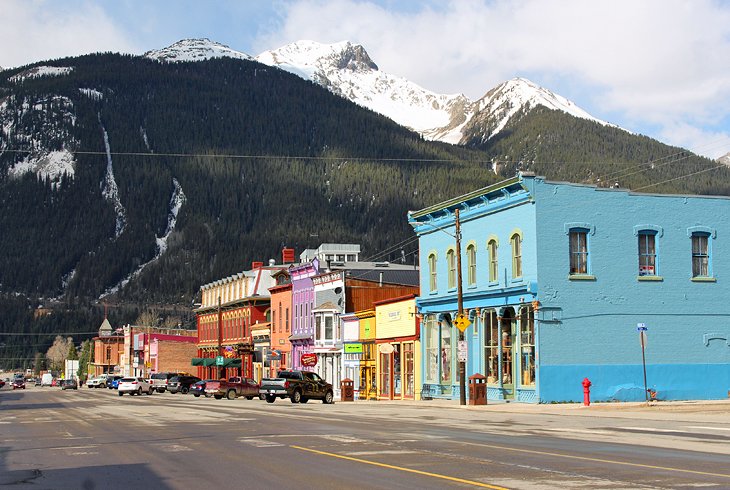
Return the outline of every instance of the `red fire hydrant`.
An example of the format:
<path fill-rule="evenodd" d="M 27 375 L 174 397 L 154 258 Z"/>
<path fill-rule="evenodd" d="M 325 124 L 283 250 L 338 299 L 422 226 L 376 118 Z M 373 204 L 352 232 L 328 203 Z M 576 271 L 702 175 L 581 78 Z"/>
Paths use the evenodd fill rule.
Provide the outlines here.
<path fill-rule="evenodd" d="M 588 378 L 584 378 L 582 382 L 583 389 L 584 393 L 584 400 L 583 402 L 584 406 L 590 406 L 590 388 L 592 384 L 590 380 Z"/>

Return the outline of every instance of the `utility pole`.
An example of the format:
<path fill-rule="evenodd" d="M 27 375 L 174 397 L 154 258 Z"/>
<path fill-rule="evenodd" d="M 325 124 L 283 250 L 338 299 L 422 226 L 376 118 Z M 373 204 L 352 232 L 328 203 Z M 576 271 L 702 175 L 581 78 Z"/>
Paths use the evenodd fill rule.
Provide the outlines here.
<path fill-rule="evenodd" d="M 457 317 L 461 318 L 463 314 L 462 274 L 461 263 L 461 240 L 460 217 L 460 211 L 457 207 L 455 210 L 455 227 L 456 249 L 457 271 L 457 298 L 458 312 Z M 466 405 L 466 391 L 465 368 L 465 361 L 459 360 L 459 376 L 460 398 L 460 405 Z M 459 342 L 464 341 L 464 332 L 459 328 Z"/>
<path fill-rule="evenodd" d="M 222 342 L 222 315 L 221 300 L 221 296 L 218 296 L 218 307 L 217 311 L 218 319 L 217 317 L 218 323 L 218 334 L 217 351 L 219 357 L 223 355 Z M 219 369 L 219 379 L 224 378 L 224 369 L 225 369 L 222 365 Z"/>

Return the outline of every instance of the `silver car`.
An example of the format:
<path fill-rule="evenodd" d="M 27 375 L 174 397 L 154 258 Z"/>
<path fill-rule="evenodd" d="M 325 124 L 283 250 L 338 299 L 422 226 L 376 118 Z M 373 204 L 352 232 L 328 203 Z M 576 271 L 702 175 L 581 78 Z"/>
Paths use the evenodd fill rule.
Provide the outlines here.
<path fill-rule="evenodd" d="M 126 377 L 119 380 L 118 387 L 118 393 L 121 397 L 124 393 L 128 393 L 131 395 L 141 395 L 143 392 L 151 396 L 154 390 L 152 386 L 144 377 Z"/>

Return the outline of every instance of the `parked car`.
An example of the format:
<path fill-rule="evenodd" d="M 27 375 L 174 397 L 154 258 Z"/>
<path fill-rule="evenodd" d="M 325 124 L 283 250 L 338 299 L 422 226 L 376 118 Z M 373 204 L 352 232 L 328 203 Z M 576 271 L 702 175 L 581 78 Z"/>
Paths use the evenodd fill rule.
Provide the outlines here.
<path fill-rule="evenodd" d="M 118 393 L 120 397 L 125 393 L 141 395 L 143 392 L 150 396 L 154 391 L 151 384 L 143 377 L 125 377 L 118 381 Z"/>
<path fill-rule="evenodd" d="M 6 383 L 5 382 L 5 381 L 0 379 L 0 388 L 4 387 Z"/>
<path fill-rule="evenodd" d="M 268 403 L 272 403 L 278 398 L 289 398 L 292 403 L 306 403 L 311 399 L 320 399 L 326 404 L 332 404 L 334 398 L 332 385 L 324 380 L 316 373 L 307 371 L 289 370 L 278 371 L 277 378 L 263 378 L 260 387 L 260 394 L 265 398 Z"/>
<path fill-rule="evenodd" d="M 167 390 L 174 394 L 179 392 L 185 394 L 189 392 L 191 385 L 201 380 L 198 376 L 184 375 L 179 375 L 171 378 L 168 382 L 167 386 Z"/>
<path fill-rule="evenodd" d="M 167 387 L 169 380 L 176 376 L 180 376 L 184 374 L 180 373 L 174 372 L 161 372 L 159 373 L 152 374 L 151 378 L 151 382 L 154 389 L 160 393 L 164 393 L 167 389 Z"/>
<path fill-rule="evenodd" d="M 22 378 L 15 378 L 12 383 L 12 386 L 13 390 L 18 389 L 25 389 L 25 380 Z"/>
<path fill-rule="evenodd" d="M 54 380 L 53 374 L 49 373 L 44 373 L 41 377 L 41 386 L 52 386 L 53 378 Z"/>
<path fill-rule="evenodd" d="M 87 383 L 87 388 L 105 388 L 107 385 L 107 379 L 110 375 L 106 374 L 102 374 L 98 376 L 91 379 Z"/>
<path fill-rule="evenodd" d="M 207 392 L 207 389 L 210 385 L 211 389 L 217 390 L 219 380 L 207 379 L 205 380 L 201 380 L 196 382 L 191 385 L 189 392 L 196 397 L 200 397 L 201 395 L 207 397 L 211 396 L 211 394 Z"/>
<path fill-rule="evenodd" d="M 65 379 L 61 381 L 61 389 L 64 390 L 71 389 L 76 390 L 78 389 L 78 385 L 76 380 L 74 379 Z"/>
<path fill-rule="evenodd" d="M 245 397 L 250 400 L 259 396 L 259 384 L 254 380 L 249 378 L 235 377 L 231 377 L 227 380 L 220 380 L 217 390 L 212 395 L 217 399 L 221 399 L 225 397 L 230 400 L 240 397 Z M 206 392 L 211 394 L 211 390 L 206 387 Z"/>
<path fill-rule="evenodd" d="M 107 388 L 110 389 L 117 389 L 118 385 L 118 381 L 124 377 L 120 375 L 112 375 L 107 377 L 107 382 L 106 380 Z"/>

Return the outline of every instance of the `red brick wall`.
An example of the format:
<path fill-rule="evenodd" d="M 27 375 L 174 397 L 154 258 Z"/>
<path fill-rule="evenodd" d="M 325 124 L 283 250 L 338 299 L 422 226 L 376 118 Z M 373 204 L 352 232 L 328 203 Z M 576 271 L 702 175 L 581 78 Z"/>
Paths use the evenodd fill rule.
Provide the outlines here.
<path fill-rule="evenodd" d="M 191 359 L 197 356 L 197 348 L 195 343 L 186 342 L 162 341 L 158 341 L 158 367 L 157 372 L 186 372 L 195 374 L 195 369 L 191 364 Z"/>

